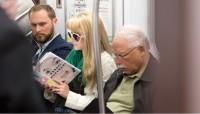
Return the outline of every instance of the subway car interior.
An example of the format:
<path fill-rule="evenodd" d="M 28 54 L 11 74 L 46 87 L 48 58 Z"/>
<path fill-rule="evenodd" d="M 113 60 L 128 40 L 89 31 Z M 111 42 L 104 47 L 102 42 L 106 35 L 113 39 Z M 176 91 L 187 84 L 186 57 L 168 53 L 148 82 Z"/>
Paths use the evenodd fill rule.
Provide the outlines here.
<path fill-rule="evenodd" d="M 2 26 L 0 31 L 0 52 L 2 52 L 0 63 L 2 64 L 1 77 L 9 76 L 13 83 L 9 86 L 3 83 L 0 85 L 8 87 L 0 92 L 0 101 L 4 102 L 0 106 L 0 112 L 14 112 L 79 113 L 180 113 L 200 113 L 200 102 L 199 98 L 200 94 L 199 84 L 200 76 L 200 66 L 198 49 L 200 49 L 200 40 L 199 23 L 200 15 L 198 12 L 200 0 L 0 0 L 0 18 Z M 13 29 L 12 31 L 2 32 L 7 30 L 10 24 L 4 26 L 5 23 L 12 23 L 18 27 L 23 35 L 30 45 L 30 50 L 21 55 L 16 51 L 16 57 L 13 61 L 19 61 L 7 68 L 3 64 L 8 64 L 5 58 L 4 52 L 9 52 L 8 47 L 17 49 L 14 43 L 6 44 L 10 42 L 3 40 L 9 37 L 17 37 Z M 23 72 L 29 72 L 15 69 L 13 65 L 19 68 L 26 63 L 16 58 L 24 56 L 28 59 L 30 51 L 32 56 L 32 62 L 29 74 L 35 86 L 35 92 L 22 92 L 26 89 L 11 88 L 13 84 L 21 85 L 30 89 L 30 83 L 26 85 L 23 81 L 26 78 L 20 79 L 16 77 Z M 10 68 L 13 72 L 13 78 L 7 72 Z M 14 10 L 14 18 L 9 15 Z M 39 96 L 35 98 L 31 97 L 29 99 L 27 93 L 31 96 Z M 26 96 L 22 102 L 20 96 Z M 28 68 L 29 61 L 26 65 L 24 70 Z M 57 44 L 51 43 L 57 39 Z M 116 80 L 118 85 L 112 85 Z M 3 36 L 7 32 L 10 36 Z M 17 83 L 16 79 L 23 82 Z M 121 75 L 121 81 L 117 81 Z M 10 89 L 10 92 L 3 92 Z M 4 16 L 9 17 L 4 20 Z M 0 78 L 3 82 L 5 78 Z M 40 107 L 37 103 L 42 103 Z M 31 100 L 35 102 L 30 104 Z M 51 45 L 52 47 L 46 50 Z M 29 49 L 29 46 L 25 48 Z"/>

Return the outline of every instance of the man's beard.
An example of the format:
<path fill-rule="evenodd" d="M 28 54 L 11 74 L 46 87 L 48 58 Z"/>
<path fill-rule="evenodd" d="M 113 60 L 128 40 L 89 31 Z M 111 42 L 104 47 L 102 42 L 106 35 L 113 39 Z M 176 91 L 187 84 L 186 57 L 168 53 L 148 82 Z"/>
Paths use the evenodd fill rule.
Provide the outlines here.
<path fill-rule="evenodd" d="M 53 37 L 54 33 L 54 29 L 53 27 L 49 34 L 38 33 L 34 35 L 33 36 L 34 40 L 38 43 L 41 44 L 45 44 L 47 42 Z"/>

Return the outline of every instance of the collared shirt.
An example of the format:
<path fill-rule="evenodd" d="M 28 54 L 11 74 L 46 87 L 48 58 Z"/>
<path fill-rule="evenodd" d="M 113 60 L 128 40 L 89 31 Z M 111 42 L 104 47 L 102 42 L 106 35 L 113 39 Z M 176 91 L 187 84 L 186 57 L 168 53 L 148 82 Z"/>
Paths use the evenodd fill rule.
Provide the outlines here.
<path fill-rule="evenodd" d="M 131 113 L 134 108 L 134 86 L 136 82 L 140 79 L 147 65 L 147 62 L 142 69 L 136 74 L 129 76 L 124 76 L 121 83 L 120 84 L 112 94 L 108 100 L 107 104 L 106 104 L 107 106 L 112 112 L 117 113 Z"/>
<path fill-rule="evenodd" d="M 39 59 L 40 57 L 41 56 L 43 52 L 47 47 L 59 34 L 58 33 L 54 35 L 52 39 L 51 39 L 41 46 L 42 45 L 37 44 L 39 48 L 36 52 L 35 55 L 39 55 L 38 56 Z"/>

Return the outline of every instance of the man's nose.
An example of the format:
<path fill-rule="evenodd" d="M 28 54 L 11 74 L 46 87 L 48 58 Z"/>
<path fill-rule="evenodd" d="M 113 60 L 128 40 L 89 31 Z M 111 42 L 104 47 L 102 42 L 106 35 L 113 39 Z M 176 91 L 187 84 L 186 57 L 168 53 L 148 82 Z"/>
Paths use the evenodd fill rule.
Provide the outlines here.
<path fill-rule="evenodd" d="M 116 57 L 114 58 L 116 65 L 120 65 L 121 63 L 121 62 L 118 57 Z"/>
<path fill-rule="evenodd" d="M 36 26 L 36 32 L 40 32 L 41 31 L 41 27 L 40 26 Z"/>

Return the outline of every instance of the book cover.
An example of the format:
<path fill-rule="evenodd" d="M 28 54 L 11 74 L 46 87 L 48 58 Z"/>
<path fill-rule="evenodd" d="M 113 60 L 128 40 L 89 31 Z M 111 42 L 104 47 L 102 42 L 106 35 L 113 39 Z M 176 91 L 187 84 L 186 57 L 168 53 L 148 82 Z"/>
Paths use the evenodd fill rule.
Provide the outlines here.
<path fill-rule="evenodd" d="M 35 76 L 36 80 L 38 80 L 42 85 L 46 84 L 51 85 L 57 83 L 54 80 L 63 82 L 67 84 L 73 80 L 75 76 L 76 76 L 81 72 L 80 69 L 77 68 L 71 64 L 59 57 L 51 52 L 48 52 L 40 59 L 34 68 L 34 73 L 36 74 Z"/>

